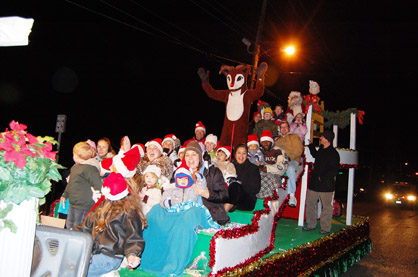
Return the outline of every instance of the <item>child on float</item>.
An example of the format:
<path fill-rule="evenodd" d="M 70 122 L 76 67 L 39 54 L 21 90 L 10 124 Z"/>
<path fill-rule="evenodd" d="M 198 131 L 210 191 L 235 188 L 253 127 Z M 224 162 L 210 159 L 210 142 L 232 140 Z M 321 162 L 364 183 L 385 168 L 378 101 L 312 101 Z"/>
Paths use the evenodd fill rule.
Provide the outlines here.
<path fill-rule="evenodd" d="M 164 190 L 161 203 L 153 208 L 147 215 L 149 226 L 144 232 L 144 238 L 147 242 L 147 246 L 143 254 L 140 268 L 150 273 L 156 274 L 158 276 L 178 276 L 183 274 L 185 268 L 190 260 L 197 239 L 198 229 L 214 228 L 219 229 L 219 225 L 213 221 L 210 212 L 202 203 L 199 199 L 200 197 L 195 191 L 197 186 L 207 189 L 206 179 L 199 173 L 192 173 L 186 163 L 186 159 L 183 159 L 181 166 L 175 171 L 175 187 Z"/>
<path fill-rule="evenodd" d="M 202 204 L 201 198 L 195 191 L 193 186 L 195 183 L 203 189 L 207 189 L 207 185 L 206 180 L 200 173 L 196 173 L 192 174 L 189 169 L 186 163 L 185 159 L 183 159 L 181 164 L 176 170 L 174 175 L 174 179 L 175 185 L 164 190 L 160 203 L 162 207 L 168 209 L 176 205 L 183 203 L 190 200 L 195 201 Z"/>
<path fill-rule="evenodd" d="M 260 147 L 258 139 L 256 134 L 252 134 L 248 136 L 248 141 L 247 143 L 248 151 L 247 155 L 250 162 L 258 166 L 262 166 L 265 165 L 264 155 L 261 150 Z"/>
<path fill-rule="evenodd" d="M 160 203 L 162 198 L 162 192 L 163 186 L 169 182 L 168 179 L 161 175 L 161 169 L 155 165 L 149 165 L 143 173 L 144 185 L 143 189 L 139 192 L 139 196 L 141 200 L 141 207 L 142 211 L 145 215 L 151 210 L 153 206 Z"/>
<path fill-rule="evenodd" d="M 219 168 L 222 173 L 223 176 L 225 181 L 228 185 L 233 182 L 236 181 L 236 176 L 237 178 L 235 167 L 233 163 L 229 161 L 229 160 L 231 153 L 231 147 L 227 146 L 222 146 L 217 148 L 217 162 L 213 165 L 218 168 Z"/>
<path fill-rule="evenodd" d="M 208 160 L 210 165 L 212 162 L 216 162 L 216 149 L 218 145 L 218 140 L 216 135 L 210 134 L 206 136 L 205 145 L 206 150 L 203 157 L 205 161 Z M 205 155 L 209 154 L 210 159 L 205 159 Z"/>
<path fill-rule="evenodd" d="M 91 209 L 100 196 L 97 196 L 93 201 L 93 196 L 97 195 L 93 192 L 100 190 L 102 186 L 102 181 L 99 172 L 99 163 L 96 158 L 96 154 L 89 144 L 86 142 L 78 142 L 73 148 L 73 159 L 75 164 L 71 169 L 68 183 L 63 194 L 60 199 L 64 206 L 68 198 L 70 205 L 66 222 L 66 228 L 71 229 L 81 223 L 90 209 Z"/>
<path fill-rule="evenodd" d="M 94 207 L 88 214 L 83 223 L 75 227 L 74 230 L 89 233 L 93 236 L 93 246 L 92 257 L 87 276 L 98 276 L 112 271 L 118 269 L 124 257 L 127 259 L 128 267 L 133 268 L 138 267 L 141 261 L 141 256 L 144 249 L 145 243 L 142 235 L 143 229 L 147 227 L 147 220 L 141 209 L 138 195 L 134 193 L 130 195 L 127 183 L 123 175 L 119 173 L 111 172 L 103 183 L 102 192 L 102 196 Z"/>
<path fill-rule="evenodd" d="M 290 124 L 290 132 L 291 134 L 295 134 L 299 136 L 303 143 L 305 140 L 305 136 L 307 132 L 307 127 L 304 119 L 304 115 L 302 113 L 298 113 L 294 118 Z"/>
<path fill-rule="evenodd" d="M 184 157 L 185 153 L 185 148 L 186 148 L 185 146 L 181 146 L 178 151 L 178 157 L 173 163 L 174 171 L 180 166 Z"/>
<path fill-rule="evenodd" d="M 174 162 L 179 158 L 175 149 L 176 141 L 177 137 L 173 134 L 168 134 L 170 135 L 166 135 L 162 141 L 163 153 L 163 154 L 168 156 L 174 164 Z"/>

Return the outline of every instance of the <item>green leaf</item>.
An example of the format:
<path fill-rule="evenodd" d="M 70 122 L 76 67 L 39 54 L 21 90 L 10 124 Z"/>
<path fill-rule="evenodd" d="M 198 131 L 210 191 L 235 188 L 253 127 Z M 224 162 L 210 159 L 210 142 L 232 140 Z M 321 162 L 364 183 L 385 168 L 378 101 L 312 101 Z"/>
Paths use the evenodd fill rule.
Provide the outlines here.
<path fill-rule="evenodd" d="M 0 223 L 3 223 L 1 224 L 0 225 L 0 231 L 6 228 L 9 228 L 12 233 L 16 233 L 17 227 L 13 222 L 14 221 L 8 220 L 0 220 Z"/>
<path fill-rule="evenodd" d="M 4 166 L 0 166 L 0 180 L 9 181 L 11 179 L 11 175 L 9 170 L 8 169 L 3 167 Z"/>
<path fill-rule="evenodd" d="M 13 209 L 13 205 L 12 204 L 8 204 L 5 208 L 1 209 L 0 210 L 0 219 L 4 219 L 11 210 Z"/>

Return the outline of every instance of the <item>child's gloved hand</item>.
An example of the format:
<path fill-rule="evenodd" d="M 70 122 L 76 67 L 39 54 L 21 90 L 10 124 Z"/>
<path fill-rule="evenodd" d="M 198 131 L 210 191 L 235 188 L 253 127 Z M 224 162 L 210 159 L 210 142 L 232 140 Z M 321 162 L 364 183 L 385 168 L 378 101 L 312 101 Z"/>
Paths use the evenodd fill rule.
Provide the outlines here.
<path fill-rule="evenodd" d="M 92 194 L 92 198 L 94 202 L 97 202 L 98 200 L 101 196 L 101 192 L 99 190 L 95 190 L 93 189 L 95 188 L 91 187 Z"/>
<path fill-rule="evenodd" d="M 202 188 L 207 188 L 207 183 L 205 177 L 203 176 L 199 173 L 196 173 L 194 174 L 196 179 L 196 184 Z"/>

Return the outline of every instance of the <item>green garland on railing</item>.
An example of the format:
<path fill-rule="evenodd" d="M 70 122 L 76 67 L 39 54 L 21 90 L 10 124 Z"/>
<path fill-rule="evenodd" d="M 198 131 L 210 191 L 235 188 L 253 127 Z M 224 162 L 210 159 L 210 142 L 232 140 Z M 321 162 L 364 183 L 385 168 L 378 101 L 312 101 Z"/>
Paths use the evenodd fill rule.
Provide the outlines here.
<path fill-rule="evenodd" d="M 325 127 L 330 127 L 334 125 L 337 125 L 340 129 L 344 129 L 346 126 L 350 124 L 350 117 L 352 113 L 356 114 L 356 115 L 359 119 L 360 124 L 362 124 L 362 118 L 364 114 L 364 112 L 355 108 L 352 108 L 342 111 L 337 110 L 336 112 L 324 111 L 323 110 L 322 114 L 326 120 L 324 124 Z"/>

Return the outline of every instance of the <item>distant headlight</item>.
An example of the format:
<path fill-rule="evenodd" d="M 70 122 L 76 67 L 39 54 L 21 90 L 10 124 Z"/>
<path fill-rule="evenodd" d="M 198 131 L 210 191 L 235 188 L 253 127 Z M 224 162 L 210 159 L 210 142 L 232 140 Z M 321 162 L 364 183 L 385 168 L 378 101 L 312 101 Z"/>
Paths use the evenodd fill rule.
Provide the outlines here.
<path fill-rule="evenodd" d="M 386 195 L 385 193 L 385 198 L 388 199 L 393 199 L 393 195 L 391 193 L 387 193 Z"/>
<path fill-rule="evenodd" d="M 407 198 L 408 200 L 412 201 L 416 201 L 416 196 L 412 195 L 408 195 Z"/>

